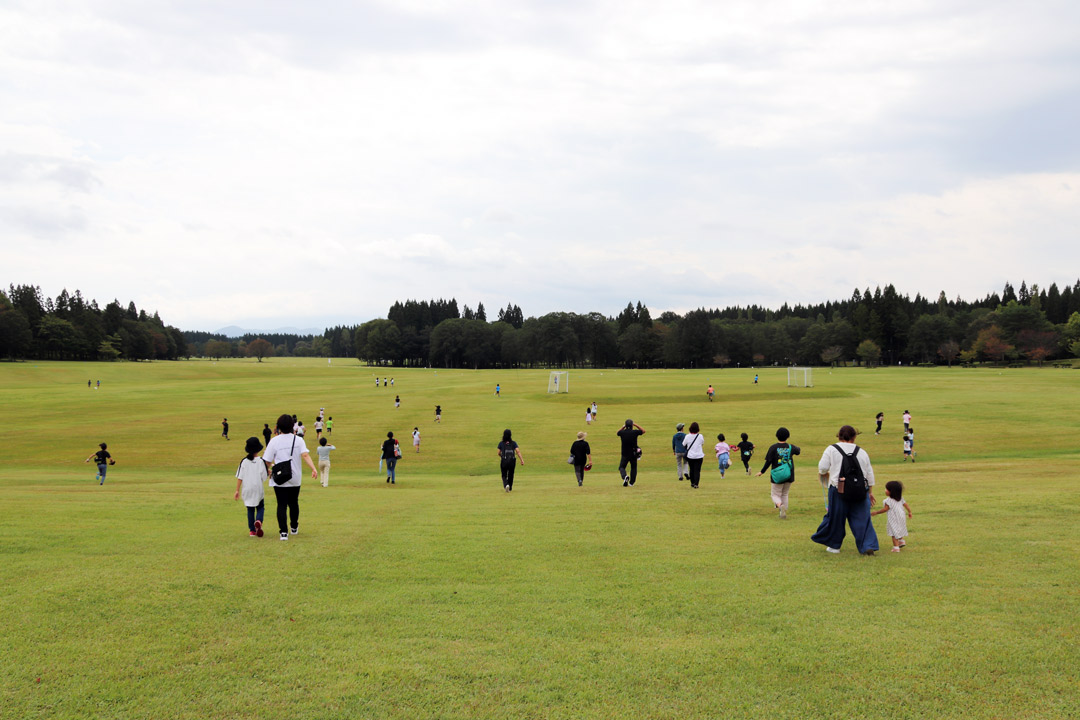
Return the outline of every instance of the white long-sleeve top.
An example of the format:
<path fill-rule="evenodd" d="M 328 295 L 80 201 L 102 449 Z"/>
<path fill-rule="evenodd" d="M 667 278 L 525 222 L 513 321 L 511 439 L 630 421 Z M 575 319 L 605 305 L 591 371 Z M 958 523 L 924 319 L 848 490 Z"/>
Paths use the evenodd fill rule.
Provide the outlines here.
<path fill-rule="evenodd" d="M 818 470 L 819 474 L 829 473 L 829 486 L 836 487 L 840 469 L 842 465 L 843 457 L 834 446 L 830 445 L 825 450 L 819 463 Z M 860 447 L 857 458 L 869 486 L 873 487 L 875 483 L 873 471 L 869 457 L 864 448 Z M 858 447 L 853 443 L 843 442 L 837 444 L 849 455 Z"/>

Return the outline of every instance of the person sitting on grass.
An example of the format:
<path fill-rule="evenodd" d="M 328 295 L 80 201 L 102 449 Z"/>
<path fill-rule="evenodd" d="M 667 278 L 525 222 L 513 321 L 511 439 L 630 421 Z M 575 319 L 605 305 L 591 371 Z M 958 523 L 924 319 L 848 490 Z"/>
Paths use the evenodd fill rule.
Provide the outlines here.
<path fill-rule="evenodd" d="M 255 458 L 255 454 L 262 450 L 263 446 L 256 437 L 249 437 L 246 442 L 245 449 L 246 455 L 241 461 L 236 472 L 237 485 L 234 495 L 234 501 L 242 498 L 246 509 L 250 537 L 262 537 L 264 533 L 262 527 L 264 512 L 264 500 L 265 494 L 263 485 L 268 478 L 266 464 L 260 459 Z"/>

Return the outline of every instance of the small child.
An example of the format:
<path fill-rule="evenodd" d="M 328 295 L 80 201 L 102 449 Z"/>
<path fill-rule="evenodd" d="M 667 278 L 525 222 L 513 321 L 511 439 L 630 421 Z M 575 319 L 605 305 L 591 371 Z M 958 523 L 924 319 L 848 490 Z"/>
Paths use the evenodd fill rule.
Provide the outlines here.
<path fill-rule="evenodd" d="M 914 462 L 915 458 L 917 458 L 917 452 L 914 447 L 914 430 L 913 426 L 909 426 L 907 433 L 908 439 L 910 441 L 912 453 L 912 461 Z"/>
<path fill-rule="evenodd" d="M 318 458 L 318 466 L 322 487 L 328 487 L 330 471 L 330 451 L 337 449 L 334 445 L 329 445 L 325 436 L 319 439 L 319 445 L 316 449 Z"/>
<path fill-rule="evenodd" d="M 912 517 L 911 509 L 902 498 L 903 492 L 903 485 L 898 481 L 888 481 L 886 485 L 886 498 L 881 509 L 871 512 L 871 516 L 887 512 L 887 533 L 891 536 L 893 544 L 892 551 L 898 552 L 907 545 L 905 539 L 908 533 L 906 519 Z"/>
<path fill-rule="evenodd" d="M 228 433 L 229 431 L 229 427 L 228 423 L 227 418 L 223 418 L 223 420 L 221 424 L 223 429 L 222 430 L 222 437 L 229 441 Z"/>
<path fill-rule="evenodd" d="M 396 394 L 395 399 L 395 408 L 400 408 L 401 401 L 400 400 L 400 396 Z"/>
<path fill-rule="evenodd" d="M 264 515 L 264 490 L 263 485 L 267 479 L 267 472 L 266 465 L 261 458 L 255 458 L 255 454 L 264 448 L 257 438 L 251 436 L 246 442 L 245 448 L 246 456 L 241 460 L 236 473 L 237 483 L 234 500 L 242 498 L 246 507 L 250 537 L 263 537 L 262 522 Z"/>
<path fill-rule="evenodd" d="M 880 435 L 882 425 L 884 418 L 884 412 L 880 412 L 875 416 L 876 428 L 875 435 Z"/>
<path fill-rule="evenodd" d="M 746 475 L 750 475 L 749 463 L 754 451 L 754 444 L 748 440 L 748 434 L 744 432 L 745 433 L 741 433 L 741 442 L 736 445 L 740 451 L 740 456 L 745 468 Z"/>
<path fill-rule="evenodd" d="M 326 432 L 328 436 L 332 434 L 333 422 L 332 416 L 327 419 L 325 426 Z"/>
<path fill-rule="evenodd" d="M 913 444 L 910 436 L 906 432 L 903 437 L 903 445 L 904 455 L 903 459 L 905 462 L 910 458 L 914 464 L 913 449 Z"/>
<path fill-rule="evenodd" d="M 585 420 L 587 425 L 591 425 L 593 419 L 591 411 L 591 407 L 587 407 Z"/>
<path fill-rule="evenodd" d="M 718 442 L 715 446 L 715 450 L 718 463 L 718 467 L 722 478 L 724 478 L 726 469 L 730 467 L 730 446 L 725 441 L 725 435 L 722 433 L 717 435 Z"/>
<path fill-rule="evenodd" d="M 412 434 L 412 440 L 415 451 L 418 455 L 420 452 L 420 448 L 421 436 L 418 427 L 414 427 Z"/>

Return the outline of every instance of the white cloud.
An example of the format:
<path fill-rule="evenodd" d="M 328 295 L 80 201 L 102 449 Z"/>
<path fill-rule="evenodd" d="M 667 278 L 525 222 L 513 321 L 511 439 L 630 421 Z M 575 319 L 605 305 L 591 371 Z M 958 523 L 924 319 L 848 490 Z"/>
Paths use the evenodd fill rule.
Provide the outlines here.
<path fill-rule="evenodd" d="M 7 282 L 40 284 L 51 295 L 66 286 L 103 301 L 132 299 L 181 327 L 220 327 L 240 318 L 264 318 L 271 326 L 381 316 L 395 299 L 455 296 L 469 306 L 519 304 L 529 315 L 557 309 L 614 312 L 638 298 L 658 310 L 752 302 L 771 306 L 846 297 L 853 287 L 893 282 L 901 291 L 981 296 L 1005 280 L 1072 282 L 1080 255 L 1073 242 L 1080 143 L 1075 136 L 1080 6 L 1065 2 L 810 3 L 596 2 L 587 3 L 329 2 L 304 8 L 285 2 L 134 4 L 102 0 L 74 8 L 35 3 L 0 7 L 0 240 Z M 255 294 L 238 291 L 245 273 L 297 279 Z M 88 273 L 88 258 L 105 271 Z"/>

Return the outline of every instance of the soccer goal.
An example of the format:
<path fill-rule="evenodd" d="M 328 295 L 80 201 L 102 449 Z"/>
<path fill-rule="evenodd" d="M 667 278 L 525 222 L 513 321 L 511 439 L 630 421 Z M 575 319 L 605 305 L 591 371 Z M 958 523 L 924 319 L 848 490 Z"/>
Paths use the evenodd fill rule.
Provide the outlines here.
<path fill-rule="evenodd" d="M 564 371 L 552 371 L 549 375 L 549 380 L 547 393 L 569 393 L 568 372 Z"/>
<path fill-rule="evenodd" d="M 812 367 L 787 367 L 787 383 L 788 387 L 813 387 L 812 372 Z"/>

